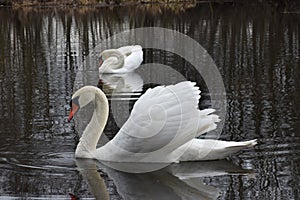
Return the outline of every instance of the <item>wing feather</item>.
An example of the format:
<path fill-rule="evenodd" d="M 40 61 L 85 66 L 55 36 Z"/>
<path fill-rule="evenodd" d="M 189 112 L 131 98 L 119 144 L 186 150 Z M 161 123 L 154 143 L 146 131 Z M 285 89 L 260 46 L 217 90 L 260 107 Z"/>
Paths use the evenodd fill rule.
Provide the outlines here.
<path fill-rule="evenodd" d="M 202 111 L 198 111 L 198 102 L 200 98 L 200 91 L 198 87 L 195 87 L 195 83 L 185 81 L 175 85 L 165 86 L 159 86 L 152 89 L 148 89 L 135 104 L 129 118 L 117 134 L 107 145 L 114 150 L 114 155 L 110 155 L 110 160 L 115 160 L 128 162 L 133 161 L 158 162 L 173 162 L 182 155 L 172 154 L 172 152 L 198 135 L 212 126 L 219 118 L 215 115 L 208 115 L 215 110 L 209 109 Z M 128 153 L 132 153 L 131 160 L 128 160 Z"/>

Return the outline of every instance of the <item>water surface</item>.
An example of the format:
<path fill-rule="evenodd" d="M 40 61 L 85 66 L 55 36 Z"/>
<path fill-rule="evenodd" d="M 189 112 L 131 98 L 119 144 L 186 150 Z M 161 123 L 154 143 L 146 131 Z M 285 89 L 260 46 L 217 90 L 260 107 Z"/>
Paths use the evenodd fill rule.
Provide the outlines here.
<path fill-rule="evenodd" d="M 86 57 L 103 39 L 131 28 L 155 26 L 173 29 L 188 35 L 200 43 L 208 52 L 216 63 L 222 75 L 227 93 L 228 109 L 227 117 L 221 139 L 237 141 L 258 138 L 259 144 L 254 148 L 244 150 L 241 154 L 231 156 L 227 164 L 234 174 L 222 173 L 218 175 L 206 173 L 199 179 L 198 186 L 203 183 L 211 187 L 207 191 L 218 192 L 218 199 L 299 199 L 300 169 L 300 118 L 299 114 L 300 82 L 300 65 L 299 14 L 285 12 L 268 5 L 198 4 L 185 9 L 165 8 L 153 6 L 102 8 L 64 9 L 53 8 L 37 9 L 0 9 L 0 154 L 1 182 L 0 192 L 2 196 L 30 198 L 34 197 L 57 198 L 69 198 L 68 193 L 73 193 L 82 198 L 91 198 L 96 196 L 89 178 L 82 173 L 83 166 L 74 159 L 74 152 L 78 138 L 73 124 L 67 122 L 69 103 L 78 75 L 88 76 L 83 65 Z M 121 199 L 133 199 L 135 194 L 143 194 L 145 199 L 152 195 L 146 191 L 141 191 L 134 194 L 124 192 L 144 180 L 148 181 L 148 187 L 155 190 L 155 181 L 161 180 L 165 173 L 146 175 L 129 175 L 111 171 L 100 165 L 102 176 L 98 176 L 96 186 L 108 192 L 100 198 Z M 200 107 L 210 107 L 209 93 L 202 79 L 191 65 L 178 56 L 171 53 L 153 49 L 145 49 L 144 63 L 156 62 L 170 66 L 182 74 L 186 79 L 197 82 L 203 92 L 203 98 L 200 103 Z M 119 103 L 120 107 L 130 100 L 132 104 L 150 85 L 145 85 L 142 89 L 120 99 L 109 99 Z M 105 132 L 110 139 L 119 129 L 113 117 L 110 116 Z M 166 199 L 180 196 L 176 189 L 168 184 L 164 184 Z M 93 79 L 89 83 L 99 85 L 98 74 L 92 74 Z M 97 173 L 93 167 L 90 171 L 94 178 Z M 124 184 L 128 186 L 125 190 L 120 185 Z M 106 95 L 111 98 L 109 88 Z M 171 176 L 166 179 L 175 181 Z M 219 172 L 214 167 L 211 171 Z M 106 89 L 110 86 L 103 84 Z M 88 163 L 89 168 L 94 164 Z"/>

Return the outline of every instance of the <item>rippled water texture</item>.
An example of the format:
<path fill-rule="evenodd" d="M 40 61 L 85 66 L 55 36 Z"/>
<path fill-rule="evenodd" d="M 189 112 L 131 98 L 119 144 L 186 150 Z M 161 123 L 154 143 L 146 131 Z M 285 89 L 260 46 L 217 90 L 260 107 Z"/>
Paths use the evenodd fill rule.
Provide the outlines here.
<path fill-rule="evenodd" d="M 182 195 L 179 190 L 195 184 L 202 189 L 201 198 L 238 199 L 299 199 L 300 171 L 300 115 L 300 71 L 300 15 L 296 13 L 288 13 L 267 5 L 230 5 L 200 4 L 186 9 L 157 7 L 153 6 L 76 9 L 57 9 L 53 8 L 39 9 L 0 9 L 0 176 L 0 192 L 2 196 L 22 197 L 69 198 L 68 192 L 83 198 L 137 199 L 158 198 L 175 199 Z M 204 162 L 197 166 L 183 166 L 188 168 L 201 170 L 201 179 L 193 182 L 180 182 L 169 175 L 168 170 L 181 170 L 176 165 L 164 170 L 148 174 L 132 175 L 115 171 L 100 165 L 101 175 L 97 170 L 95 163 L 87 161 L 75 161 L 74 152 L 78 140 L 73 123 L 67 123 L 70 97 L 76 84 L 87 84 L 85 77 L 94 77 L 89 84 L 102 86 L 111 102 L 118 101 L 121 109 L 123 102 L 130 100 L 132 104 L 145 89 L 154 85 L 146 85 L 134 93 L 114 99 L 110 96 L 109 85 L 99 82 L 97 72 L 87 75 L 83 65 L 86 56 L 104 39 L 117 33 L 133 28 L 155 26 L 173 29 L 186 34 L 200 43 L 209 53 L 217 65 L 223 78 L 228 98 L 227 117 L 221 139 L 237 141 L 258 138 L 258 145 L 224 161 L 210 163 Z M 191 65 L 178 56 L 171 53 L 152 49 L 145 49 L 144 63 L 156 62 L 170 66 L 178 71 L 187 79 L 197 82 L 203 91 L 203 98 L 200 103 L 200 107 L 209 107 L 210 103 L 209 94 L 203 81 Z M 111 116 L 105 131 L 110 139 L 119 129 Z M 76 79 L 80 74 L 83 78 L 81 83 L 76 83 Z M 119 80 L 125 77 L 114 77 L 114 80 Z"/>

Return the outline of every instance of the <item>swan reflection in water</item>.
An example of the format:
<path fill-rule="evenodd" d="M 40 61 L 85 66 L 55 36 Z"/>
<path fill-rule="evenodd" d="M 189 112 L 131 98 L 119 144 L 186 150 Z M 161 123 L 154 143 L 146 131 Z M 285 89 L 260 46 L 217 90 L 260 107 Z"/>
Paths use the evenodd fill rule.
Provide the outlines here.
<path fill-rule="evenodd" d="M 188 162 L 177 164 L 172 164 L 165 168 L 156 171 L 145 173 L 128 173 L 115 170 L 95 160 L 89 159 L 76 159 L 76 163 L 78 167 L 79 171 L 83 178 L 88 183 L 91 192 L 96 199 L 111 199 L 104 180 L 101 176 L 98 168 L 110 178 L 114 183 L 118 193 L 124 200 L 157 199 L 217 199 L 220 194 L 220 190 L 218 188 L 204 184 L 200 179 L 204 177 L 208 177 L 237 174 L 242 175 L 248 175 L 253 174 L 251 170 L 244 169 L 226 160 L 198 162 Z M 142 167 L 142 166 L 139 162 L 139 166 Z"/>
<path fill-rule="evenodd" d="M 99 78 L 98 87 L 107 95 L 111 95 L 115 94 L 120 95 L 127 95 L 125 96 L 134 95 L 139 95 L 136 97 L 140 96 L 143 89 L 143 80 L 139 74 L 135 72 L 129 72 L 131 73 L 115 74 L 100 74 Z"/>

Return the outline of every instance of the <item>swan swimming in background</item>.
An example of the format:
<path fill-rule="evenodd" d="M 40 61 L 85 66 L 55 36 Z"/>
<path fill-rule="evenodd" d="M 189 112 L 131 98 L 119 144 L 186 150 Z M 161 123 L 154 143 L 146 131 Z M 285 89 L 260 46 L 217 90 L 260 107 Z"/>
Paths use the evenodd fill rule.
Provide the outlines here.
<path fill-rule="evenodd" d="M 215 109 L 210 109 L 198 110 L 198 102 L 200 98 L 200 91 L 198 87 L 195 87 L 195 83 L 185 81 L 175 85 L 163 86 L 159 86 L 147 90 L 136 102 L 128 119 L 113 139 L 103 146 L 96 149 L 97 143 L 107 122 L 109 111 L 108 101 L 105 95 L 99 88 L 92 86 L 86 86 L 81 88 L 75 92 L 70 103 L 72 107 L 70 113 L 68 120 L 70 121 L 78 110 L 91 103 L 95 106 L 92 117 L 89 123 L 84 130 L 76 149 L 75 153 L 75 157 L 80 158 L 90 158 L 97 159 L 101 161 L 118 162 L 136 162 L 169 163 L 183 161 L 188 161 L 209 160 L 222 159 L 231 154 L 235 153 L 244 148 L 256 145 L 256 140 L 241 142 L 199 139 L 195 138 L 204 133 L 216 128 L 216 124 L 219 120 L 219 117 L 213 113 Z"/>
<path fill-rule="evenodd" d="M 125 73 L 130 72 L 134 70 L 139 67 L 143 60 L 143 54 L 142 47 L 139 45 L 133 45 L 131 46 L 127 46 L 121 47 L 117 49 L 112 49 L 104 50 L 104 51 L 100 53 L 99 73 Z"/>

